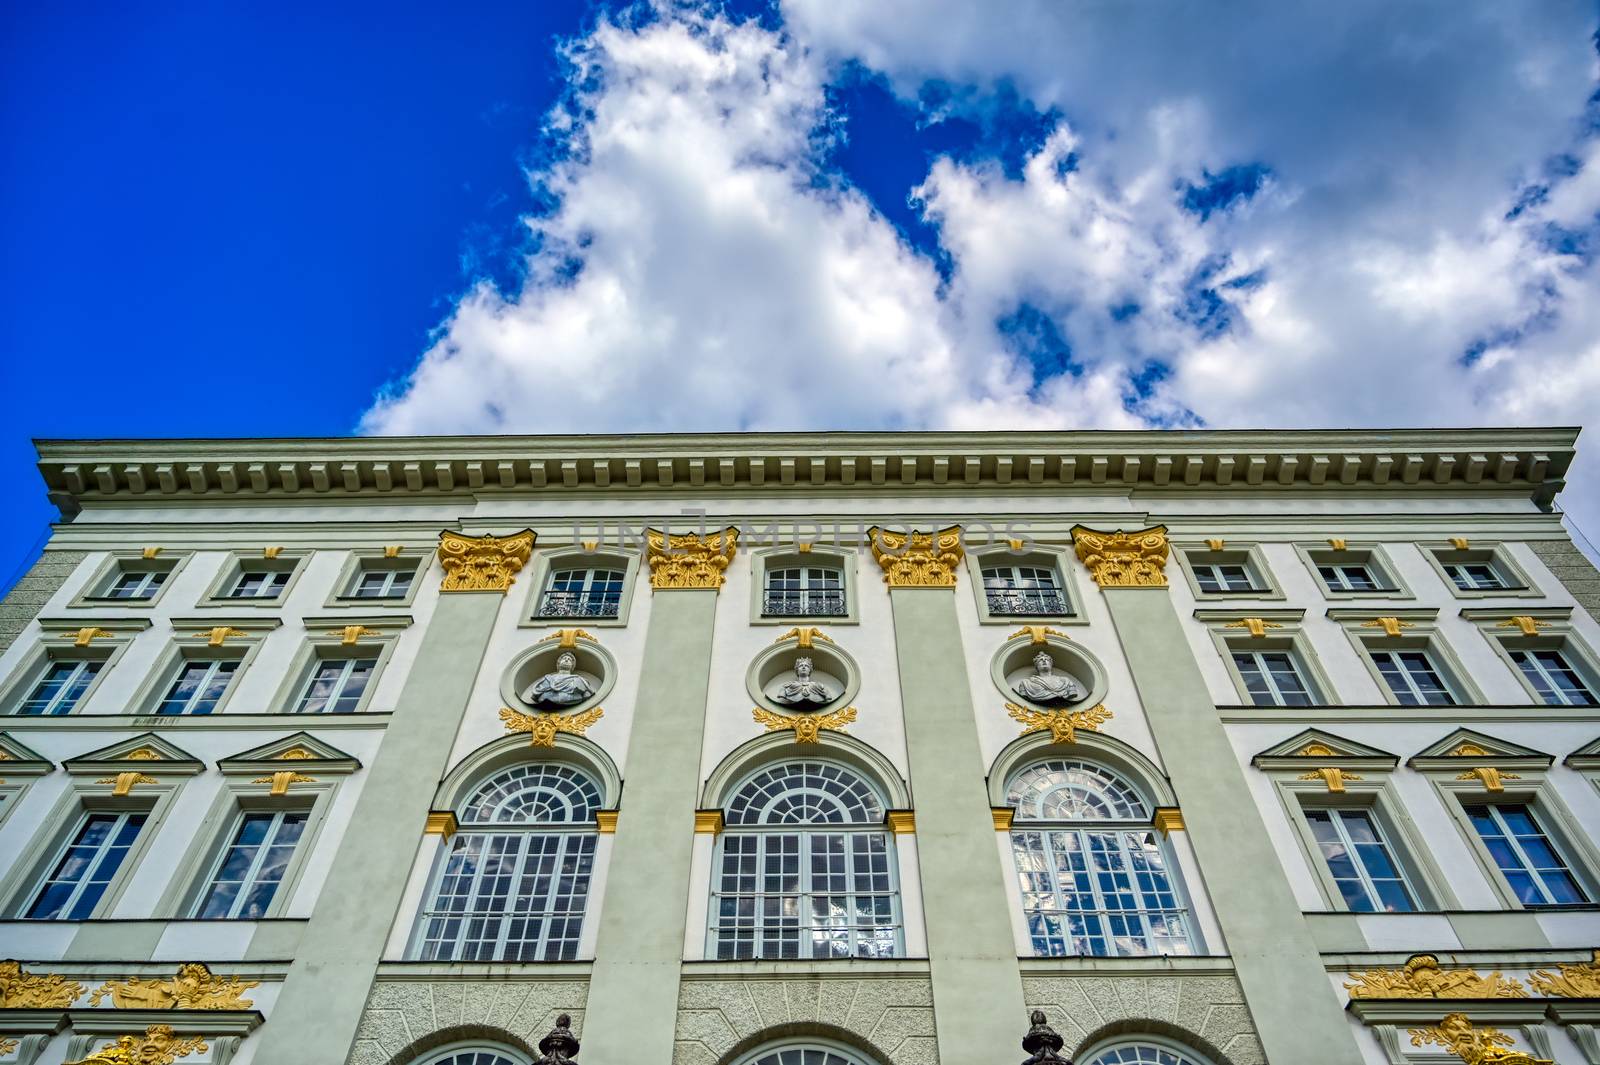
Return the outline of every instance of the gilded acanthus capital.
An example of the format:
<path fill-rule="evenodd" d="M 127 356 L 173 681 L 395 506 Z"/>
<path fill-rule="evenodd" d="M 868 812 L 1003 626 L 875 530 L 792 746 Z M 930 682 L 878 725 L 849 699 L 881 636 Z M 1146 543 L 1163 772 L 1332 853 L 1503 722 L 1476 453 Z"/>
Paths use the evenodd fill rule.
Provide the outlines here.
<path fill-rule="evenodd" d="M 1121 530 L 1102 532 L 1079 525 L 1071 529 L 1077 557 L 1088 569 L 1099 587 L 1164 587 L 1168 584 L 1163 570 L 1170 553 L 1165 526 L 1156 526 L 1131 532 Z"/>
<path fill-rule="evenodd" d="M 491 591 L 508 592 L 516 575 L 531 556 L 535 535 L 530 529 L 520 533 L 502 537 L 490 535 L 472 537 L 448 531 L 441 533 L 438 554 L 446 574 L 441 586 L 442 592 Z"/>
<path fill-rule="evenodd" d="M 737 549 L 738 528 L 730 527 L 718 532 L 703 534 L 671 534 L 647 528 L 647 559 L 651 572 L 652 589 L 721 589 L 725 572 Z"/>
<path fill-rule="evenodd" d="M 956 583 L 955 572 L 964 557 L 961 526 L 952 526 L 933 532 L 898 532 L 875 526 L 868 530 L 872 552 L 883 571 L 885 582 L 891 587 L 954 587 Z"/>

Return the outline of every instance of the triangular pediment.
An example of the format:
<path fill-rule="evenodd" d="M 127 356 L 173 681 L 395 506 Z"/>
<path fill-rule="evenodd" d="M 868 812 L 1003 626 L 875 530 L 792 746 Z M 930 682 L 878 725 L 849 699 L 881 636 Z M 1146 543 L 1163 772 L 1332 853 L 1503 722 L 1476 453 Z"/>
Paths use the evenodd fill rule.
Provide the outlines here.
<path fill-rule="evenodd" d="M 358 759 L 305 731 L 301 731 L 219 760 L 218 767 L 223 773 L 259 771 L 289 763 L 325 771 L 353 771 L 362 765 Z"/>
<path fill-rule="evenodd" d="M 1576 769 L 1585 770 L 1600 768 L 1600 737 L 1588 743 L 1568 754 L 1564 760 L 1568 765 Z"/>
<path fill-rule="evenodd" d="M 1382 762 L 1392 766 L 1399 762 L 1398 756 L 1383 750 L 1315 728 L 1309 728 L 1284 741 L 1258 753 L 1252 761 L 1259 766 L 1263 761 L 1292 760 L 1301 761 L 1338 760 L 1344 761 L 1357 760 Z"/>
<path fill-rule="evenodd" d="M 0 780 L 7 776 L 40 775 L 50 772 L 55 767 L 52 762 L 25 745 L 8 733 L 0 733 Z"/>
<path fill-rule="evenodd" d="M 1410 765 L 1419 766 L 1425 763 L 1446 763 L 1467 766 L 1508 762 L 1536 762 L 1546 766 L 1554 760 L 1549 754 L 1467 728 L 1458 728 L 1416 754 L 1410 760 Z"/>
<path fill-rule="evenodd" d="M 204 768 L 203 761 L 155 733 L 149 732 L 64 760 L 63 766 L 70 771 L 79 772 L 101 771 L 111 767 L 139 766 L 150 772 L 198 772 Z"/>

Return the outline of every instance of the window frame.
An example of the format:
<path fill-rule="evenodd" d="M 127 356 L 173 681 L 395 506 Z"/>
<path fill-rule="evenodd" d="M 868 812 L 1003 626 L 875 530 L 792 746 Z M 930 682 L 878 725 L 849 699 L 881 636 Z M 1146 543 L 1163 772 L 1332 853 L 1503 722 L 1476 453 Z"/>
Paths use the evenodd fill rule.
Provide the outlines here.
<path fill-rule="evenodd" d="M 235 922 L 278 919 L 288 916 L 321 834 L 338 784 L 322 766 L 303 762 L 279 762 L 275 765 L 309 770 L 315 781 L 293 784 L 285 796 L 271 796 L 269 783 L 253 783 L 256 778 L 230 774 L 214 799 L 203 824 L 216 827 L 196 834 L 158 906 L 158 912 L 175 921 Z M 199 916 L 199 911 L 218 869 L 247 814 L 295 812 L 306 814 L 306 823 L 266 912 L 260 918 Z"/>
<path fill-rule="evenodd" d="M 536 546 L 528 566 L 518 577 L 518 583 L 527 582 L 517 623 L 519 628 L 549 628 L 553 626 L 580 625 L 584 627 L 624 627 L 630 624 L 634 603 L 634 593 L 639 581 L 642 557 L 639 551 L 594 541 L 592 551 L 587 544 L 573 544 L 557 547 Z M 624 573 L 616 617 L 541 617 L 540 604 L 554 572 L 570 569 L 595 569 L 600 568 L 620 570 Z"/>
<path fill-rule="evenodd" d="M 80 628 L 99 629 L 109 635 L 96 636 L 83 646 L 79 646 L 77 635 L 79 627 L 65 628 L 57 622 L 47 622 L 38 640 L 0 686 L 0 717 L 67 716 L 82 713 L 89 704 L 101 684 L 119 662 L 137 636 L 151 626 L 148 619 L 104 620 Z M 101 666 L 66 715 L 22 715 L 19 708 L 56 662 L 94 659 Z"/>
<path fill-rule="evenodd" d="M 750 552 L 750 591 L 749 624 L 766 626 L 779 625 L 790 626 L 809 623 L 822 626 L 849 625 L 859 624 L 859 553 L 856 549 L 814 542 L 807 546 L 796 543 L 759 548 Z M 839 571 L 844 610 L 839 614 L 768 614 L 764 611 L 768 571 L 789 568 L 825 568 Z"/>
<path fill-rule="evenodd" d="M 1570 608 L 1548 610 L 1507 611 L 1503 610 L 1462 610 L 1462 617 L 1473 623 L 1497 655 L 1517 679 L 1533 705 L 1555 710 L 1600 709 L 1600 658 L 1572 625 Z M 1517 651 L 1554 651 L 1560 653 L 1596 702 L 1588 703 L 1547 702 L 1515 659 Z M 1532 634 L 1524 632 L 1516 622 L 1517 617 L 1531 617 L 1536 631 Z"/>
<path fill-rule="evenodd" d="M 1469 539 L 1465 548 L 1451 542 L 1419 541 L 1416 546 L 1451 596 L 1458 599 L 1530 598 L 1542 598 L 1544 594 L 1524 566 L 1517 561 L 1508 544 L 1500 541 Z M 1459 564 L 1488 564 L 1511 586 L 1504 589 L 1464 589 L 1458 586 L 1447 570 L 1446 566 Z"/>
<path fill-rule="evenodd" d="M 1484 697 L 1436 624 L 1437 611 L 1432 609 L 1391 611 L 1375 610 L 1329 610 L 1326 616 L 1340 624 L 1377 688 L 1384 705 L 1424 711 L 1437 711 L 1484 705 Z M 1396 694 L 1383 674 L 1375 654 L 1417 652 L 1425 653 L 1452 701 L 1448 703 L 1406 703 Z M 1366 626 L 1377 622 L 1381 616 L 1392 616 L 1402 623 L 1399 636 L 1390 636 L 1380 628 Z"/>
<path fill-rule="evenodd" d="M 258 618 L 201 618 L 172 618 L 175 636 L 158 656 L 135 693 L 126 704 L 135 716 L 159 718 L 202 716 L 216 717 L 225 713 L 248 673 L 268 634 L 281 623 L 275 618 Z M 157 711 L 177 678 L 180 666 L 190 660 L 231 659 L 239 662 L 228 684 L 208 714 L 160 715 Z M 220 645 L 214 647 L 204 629 L 212 627 L 237 628 L 243 635 L 229 637 Z"/>
<path fill-rule="evenodd" d="M 238 550 L 227 555 L 200 606 L 209 609 L 227 609 L 231 607 L 250 609 L 281 609 L 288 602 L 311 558 L 312 551 L 281 551 L 274 557 L 268 558 L 261 552 Z M 235 597 L 231 593 L 245 575 L 253 572 L 287 573 L 286 582 L 276 597 Z"/>
<path fill-rule="evenodd" d="M 1318 542 L 1296 542 L 1295 549 L 1322 598 L 1329 601 L 1351 601 L 1384 600 L 1409 601 L 1416 597 L 1383 544 L 1371 541 L 1348 541 L 1343 548 L 1335 548 L 1326 541 Z M 1330 589 L 1320 571 L 1323 566 L 1363 566 L 1381 583 L 1378 588 L 1367 590 Z"/>
<path fill-rule="evenodd" d="M 1173 1055 L 1184 1065 L 1214 1065 L 1209 1056 L 1176 1041 L 1147 1032 L 1124 1032 L 1098 1041 L 1089 1047 L 1075 1052 L 1074 1060 L 1085 1065 L 1101 1065 L 1101 1059 L 1106 1055 L 1117 1051 L 1147 1047 Z M 1146 1061 L 1127 1063 L 1125 1065 L 1152 1065 Z"/>
<path fill-rule="evenodd" d="M 1358 774 L 1369 779 L 1353 781 L 1346 775 L 1343 793 L 1331 793 L 1321 781 L 1302 781 L 1287 775 L 1275 775 L 1275 783 L 1283 808 L 1294 828 L 1304 858 L 1318 886 L 1326 912 L 1382 916 L 1389 912 L 1384 910 L 1363 911 L 1351 910 L 1326 860 L 1307 813 L 1314 809 L 1353 810 L 1368 813 L 1388 848 L 1390 859 L 1400 873 L 1415 905 L 1410 914 L 1434 913 L 1457 908 L 1455 897 L 1419 832 L 1392 791 L 1389 770 L 1362 765 Z M 1360 759 L 1332 759 L 1347 765 Z"/>
<path fill-rule="evenodd" d="M 118 609 L 149 610 L 156 606 L 175 583 L 193 552 L 161 550 L 154 557 L 147 557 L 143 551 L 110 551 L 94 568 L 87 579 L 67 606 L 70 610 L 97 610 Z M 164 572 L 165 577 L 149 598 L 114 598 L 105 594 L 117 577 L 126 572 L 149 572 L 158 570 Z"/>
<path fill-rule="evenodd" d="M 324 608 L 331 609 L 382 610 L 407 608 L 411 606 L 428 571 L 433 556 L 431 551 L 403 546 L 391 556 L 384 548 L 353 548 L 347 552 L 336 580 L 331 587 Z M 360 574 L 369 568 L 411 573 L 411 581 L 406 595 L 392 598 L 361 597 L 350 594 Z"/>
<path fill-rule="evenodd" d="M 306 636 L 267 707 L 267 711 L 291 715 L 347 717 L 372 712 L 372 704 L 400 637 L 413 620 L 408 616 L 385 615 L 369 617 L 304 618 Z M 354 709 L 347 712 L 301 710 L 300 705 L 322 663 L 331 660 L 352 660 L 374 658 L 372 673 Z M 355 624 L 370 629 L 353 644 L 346 644 L 340 630 Z"/>
<path fill-rule="evenodd" d="M 1285 595 L 1267 563 L 1261 543 L 1254 541 L 1225 539 L 1221 548 L 1213 548 L 1209 543 L 1188 541 L 1173 544 L 1173 552 L 1193 599 L 1198 603 L 1237 603 L 1242 601 L 1283 600 Z M 1236 591 L 1207 591 L 1201 586 L 1197 566 L 1241 566 L 1252 583 L 1252 589 Z"/>
<path fill-rule="evenodd" d="M 1304 612 L 1300 610 L 1246 611 L 1197 610 L 1193 614 L 1206 627 L 1236 694 L 1239 706 L 1252 710 L 1313 710 L 1339 705 L 1338 696 L 1303 627 Z M 1234 652 L 1288 653 L 1314 700 L 1307 706 L 1297 706 L 1281 703 L 1257 704 L 1242 672 L 1233 658 Z M 1265 625 L 1263 636 L 1253 636 L 1245 625 L 1246 617 L 1260 619 Z"/>
<path fill-rule="evenodd" d="M 1086 602 L 1078 582 L 1076 558 L 1072 546 L 1032 541 L 1003 541 L 976 548 L 969 544 L 966 559 L 968 582 L 971 588 L 979 624 L 1018 626 L 1025 625 L 1088 625 L 1089 621 L 1085 614 Z M 1015 614 L 996 612 L 990 609 L 983 570 L 997 566 L 1029 567 L 1053 570 L 1058 591 L 1066 606 L 1066 613 Z"/>

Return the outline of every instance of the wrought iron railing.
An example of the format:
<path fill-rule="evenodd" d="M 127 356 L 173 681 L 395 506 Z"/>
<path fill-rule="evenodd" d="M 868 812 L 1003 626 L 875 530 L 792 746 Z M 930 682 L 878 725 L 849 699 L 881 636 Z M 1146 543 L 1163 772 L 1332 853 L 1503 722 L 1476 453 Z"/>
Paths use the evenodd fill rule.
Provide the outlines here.
<path fill-rule="evenodd" d="M 986 594 L 988 610 L 993 615 L 1027 616 L 1034 615 L 1059 616 L 1069 613 L 1066 599 L 1056 590 L 1007 590 L 987 589 Z"/>
<path fill-rule="evenodd" d="M 767 589 L 764 595 L 763 616 L 845 616 L 847 612 L 843 589 L 811 589 L 781 590 Z"/>
<path fill-rule="evenodd" d="M 577 591 L 552 591 L 545 591 L 541 599 L 538 616 L 545 618 L 611 618 L 619 615 L 620 593 L 601 593 Z"/>

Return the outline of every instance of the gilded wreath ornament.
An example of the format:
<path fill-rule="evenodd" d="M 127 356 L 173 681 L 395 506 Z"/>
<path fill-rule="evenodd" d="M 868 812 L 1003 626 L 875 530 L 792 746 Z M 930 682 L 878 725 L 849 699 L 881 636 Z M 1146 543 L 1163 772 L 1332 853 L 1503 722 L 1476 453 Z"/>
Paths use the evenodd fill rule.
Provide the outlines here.
<path fill-rule="evenodd" d="M 897 532 L 875 526 L 868 530 L 873 556 L 883 570 L 885 582 L 891 587 L 954 587 L 956 583 L 955 572 L 964 557 L 961 526 L 952 526 L 933 532 Z"/>
<path fill-rule="evenodd" d="M 1076 554 L 1099 587 L 1166 587 L 1164 567 L 1170 555 L 1166 526 L 1160 525 L 1132 532 L 1123 531 L 1101 532 L 1079 525 L 1072 528 L 1072 535 Z"/>
<path fill-rule="evenodd" d="M 1022 735 L 1048 730 L 1051 734 L 1051 742 L 1055 744 L 1073 744 L 1077 730 L 1098 731 L 1101 725 L 1115 715 L 1102 704 L 1089 708 L 1076 710 L 1062 709 L 1041 711 L 1010 702 L 1005 704 L 1009 716 L 1024 726 Z"/>
<path fill-rule="evenodd" d="M 725 571 L 733 559 L 737 546 L 738 528 L 730 527 L 716 533 L 676 535 L 647 528 L 647 559 L 651 572 L 652 589 L 720 589 L 724 581 Z"/>
<path fill-rule="evenodd" d="M 472 537 L 449 531 L 441 532 L 438 555 L 446 573 L 440 588 L 445 592 L 488 591 L 508 591 L 518 573 L 530 558 L 536 536 L 530 529 L 520 533 L 502 537 L 490 535 Z"/>
<path fill-rule="evenodd" d="M 602 707 L 596 706 L 588 710 L 571 715 L 558 712 L 542 712 L 529 714 L 510 708 L 502 708 L 498 714 L 510 733 L 527 733 L 530 738 L 530 746 L 553 747 L 557 733 L 564 732 L 582 736 L 589 727 L 601 719 L 604 713 Z"/>
<path fill-rule="evenodd" d="M 25 973 L 17 960 L 0 961 L 0 1007 L 11 1009 L 66 1009 L 85 993 L 83 985 L 56 974 L 39 974 Z"/>
<path fill-rule="evenodd" d="M 765 725 L 767 731 L 792 730 L 795 734 L 795 742 L 799 744 L 815 744 L 819 742 L 820 733 L 825 730 L 841 730 L 844 725 L 854 722 L 857 717 L 857 710 L 853 705 L 824 714 L 783 715 L 758 707 L 752 709 L 755 722 Z"/>

